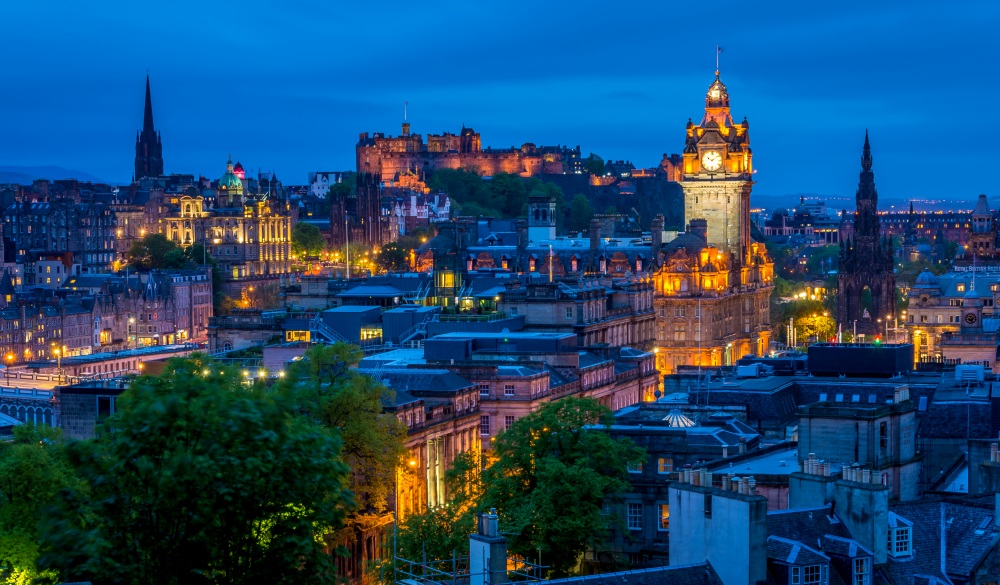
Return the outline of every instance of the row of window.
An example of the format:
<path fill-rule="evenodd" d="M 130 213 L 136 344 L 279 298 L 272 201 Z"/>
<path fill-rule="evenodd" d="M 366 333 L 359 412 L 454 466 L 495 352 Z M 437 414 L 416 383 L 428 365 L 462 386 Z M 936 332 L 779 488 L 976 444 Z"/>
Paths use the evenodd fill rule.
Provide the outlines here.
<path fill-rule="evenodd" d="M 661 457 L 657 459 L 657 473 L 662 474 L 668 474 L 673 472 L 673 458 Z M 627 468 L 629 473 L 643 473 L 643 463 L 630 463 Z"/>
<path fill-rule="evenodd" d="M 480 434 L 483 436 L 488 436 L 492 433 L 491 424 L 491 415 L 480 415 Z M 516 420 L 515 416 L 511 415 L 504 415 L 504 429 L 505 431 L 510 429 Z"/>
<path fill-rule="evenodd" d="M 645 506 L 641 503 L 628 503 L 626 509 L 626 522 L 629 530 L 642 530 L 644 527 Z M 669 505 L 664 503 L 655 504 L 656 521 L 657 531 L 665 531 L 669 530 Z"/>

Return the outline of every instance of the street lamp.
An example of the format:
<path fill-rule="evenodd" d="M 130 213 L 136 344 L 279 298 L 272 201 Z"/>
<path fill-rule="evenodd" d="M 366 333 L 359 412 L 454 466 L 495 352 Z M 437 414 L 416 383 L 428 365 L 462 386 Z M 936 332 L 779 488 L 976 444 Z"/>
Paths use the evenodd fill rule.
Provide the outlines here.
<path fill-rule="evenodd" d="M 14 356 L 10 352 L 6 356 L 7 368 L 5 368 L 5 376 L 7 384 L 5 385 L 10 386 L 9 381 L 9 370 L 13 363 Z"/>
<path fill-rule="evenodd" d="M 133 335 L 133 333 L 135 322 L 135 317 L 128 317 L 128 336 L 133 343 L 133 350 L 137 342 L 137 336 Z"/>
<path fill-rule="evenodd" d="M 58 375 L 59 376 L 58 381 L 61 385 L 62 381 L 62 374 L 61 361 L 62 353 L 59 348 L 54 348 L 53 351 L 57 359 L 57 363 Z"/>

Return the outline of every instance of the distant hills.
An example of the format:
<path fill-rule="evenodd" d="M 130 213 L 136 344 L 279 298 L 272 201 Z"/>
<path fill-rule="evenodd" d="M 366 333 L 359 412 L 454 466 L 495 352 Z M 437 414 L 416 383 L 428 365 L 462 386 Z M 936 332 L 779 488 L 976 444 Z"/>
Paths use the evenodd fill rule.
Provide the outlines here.
<path fill-rule="evenodd" d="M 25 185 L 31 184 L 34 180 L 41 179 L 57 180 L 62 179 L 75 179 L 86 182 L 105 183 L 109 182 L 85 172 L 56 166 L 10 166 L 0 165 L 0 183 L 15 183 Z"/>

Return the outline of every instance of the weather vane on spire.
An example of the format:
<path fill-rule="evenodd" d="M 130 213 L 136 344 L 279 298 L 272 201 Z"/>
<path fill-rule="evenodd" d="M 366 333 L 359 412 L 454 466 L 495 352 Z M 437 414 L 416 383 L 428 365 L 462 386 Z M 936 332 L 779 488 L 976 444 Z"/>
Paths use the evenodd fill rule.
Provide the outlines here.
<path fill-rule="evenodd" d="M 719 72 L 719 67 L 720 55 L 723 51 L 722 47 L 718 45 L 716 47 L 716 73 L 718 76 Z"/>
<path fill-rule="evenodd" d="M 404 102 L 404 122 L 408 121 L 407 120 L 407 107 L 408 103 L 405 99 Z"/>

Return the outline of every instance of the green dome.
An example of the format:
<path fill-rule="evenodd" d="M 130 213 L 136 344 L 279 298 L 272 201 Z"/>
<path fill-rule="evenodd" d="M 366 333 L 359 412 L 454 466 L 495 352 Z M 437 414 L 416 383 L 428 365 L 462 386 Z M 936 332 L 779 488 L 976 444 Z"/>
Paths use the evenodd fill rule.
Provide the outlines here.
<path fill-rule="evenodd" d="M 225 174 L 219 179 L 218 186 L 218 191 L 225 191 L 232 194 L 241 195 L 243 192 L 243 183 L 235 174 L 232 160 L 230 159 L 227 164 L 227 169 Z"/>

